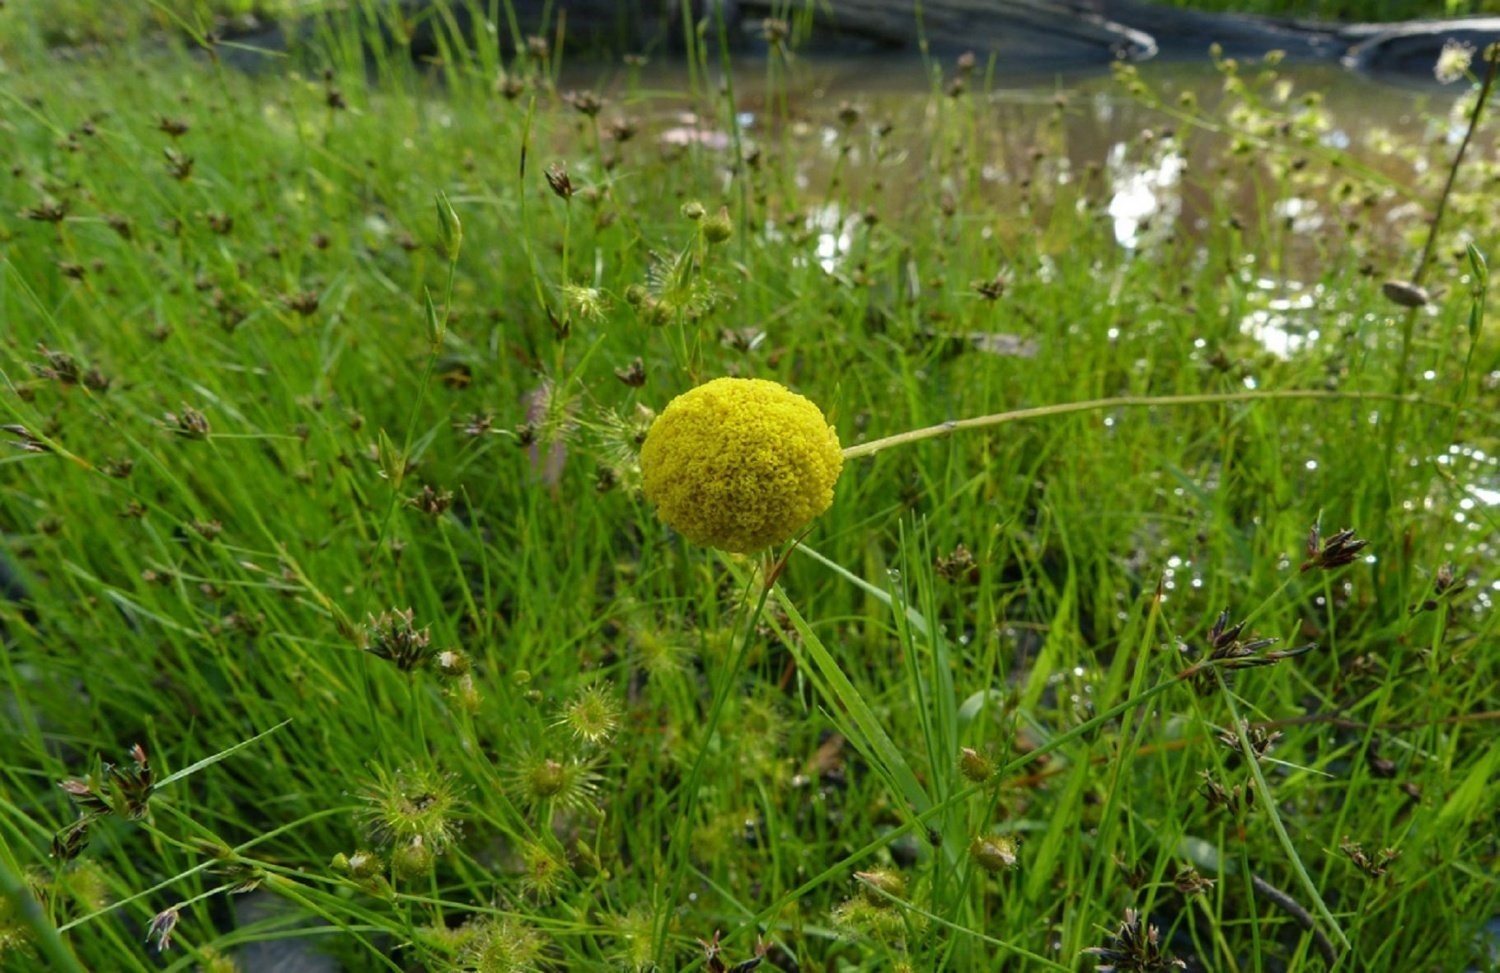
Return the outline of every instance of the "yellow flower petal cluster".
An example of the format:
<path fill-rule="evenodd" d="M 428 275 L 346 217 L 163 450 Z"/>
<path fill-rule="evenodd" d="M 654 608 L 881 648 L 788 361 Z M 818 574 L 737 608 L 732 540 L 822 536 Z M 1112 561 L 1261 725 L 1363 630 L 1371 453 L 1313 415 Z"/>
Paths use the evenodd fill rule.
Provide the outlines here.
<path fill-rule="evenodd" d="M 815 403 L 777 383 L 758 379 L 720 378 L 698 386 L 674 399 L 655 420 L 643 443 L 640 460 L 645 495 L 665 522 L 693 542 L 742 554 L 788 540 L 829 507 L 843 461 L 837 435 Z"/>

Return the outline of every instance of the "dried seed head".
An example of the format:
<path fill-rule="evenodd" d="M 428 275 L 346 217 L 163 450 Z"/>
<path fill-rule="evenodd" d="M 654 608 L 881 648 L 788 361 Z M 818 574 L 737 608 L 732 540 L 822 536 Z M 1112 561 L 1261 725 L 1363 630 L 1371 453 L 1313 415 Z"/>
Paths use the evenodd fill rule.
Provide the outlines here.
<path fill-rule="evenodd" d="M 1215 881 L 1202 877 L 1195 868 L 1188 866 L 1179 870 L 1174 877 L 1173 884 L 1178 891 L 1185 895 L 1205 894 L 1212 889 Z"/>
<path fill-rule="evenodd" d="M 62 862 L 71 861 L 81 854 L 88 842 L 89 830 L 98 816 L 82 815 L 77 820 L 57 833 L 53 838 L 51 844 L 51 856 Z M 5 951 L 0 948 L 0 956 Z"/>
<path fill-rule="evenodd" d="M 50 197 L 45 197 L 35 205 L 21 210 L 19 215 L 24 219 L 39 222 L 58 224 L 66 217 L 69 209 L 69 203 Z"/>
<path fill-rule="evenodd" d="M 626 385 L 634 388 L 638 388 L 644 385 L 646 380 L 646 373 L 643 358 L 637 355 L 627 368 L 615 368 L 614 371 L 617 378 Z"/>
<path fill-rule="evenodd" d="M 149 924 L 146 940 L 150 942 L 154 941 L 158 954 L 165 951 L 171 947 L 171 937 L 180 917 L 179 908 L 175 906 L 158 913 Z"/>
<path fill-rule="evenodd" d="M 56 381 L 64 385 L 77 385 L 82 381 L 83 369 L 71 355 L 65 352 L 51 349 L 39 343 L 36 349 L 41 361 L 30 365 L 31 370 L 39 377 L 51 381 Z"/>
<path fill-rule="evenodd" d="M 563 163 L 554 163 L 545 169 L 545 177 L 548 184 L 555 195 L 565 200 L 571 199 L 575 191 L 566 167 Z"/>
<path fill-rule="evenodd" d="M 515 101 L 526 89 L 526 83 L 519 77 L 512 74 L 502 74 L 497 82 L 496 89 L 507 101 Z"/>
<path fill-rule="evenodd" d="M 1263 761 L 1282 735 L 1279 731 L 1275 731 L 1251 724 L 1248 720 L 1241 720 L 1241 726 L 1250 745 L 1251 750 L 1257 762 Z M 1232 730 L 1226 730 L 1217 736 L 1218 742 L 1237 756 L 1244 756 L 1239 734 Z"/>
<path fill-rule="evenodd" d="M 453 501 L 453 492 L 446 490 L 436 490 L 430 485 L 424 484 L 420 492 L 411 497 L 407 498 L 407 505 L 431 517 L 438 517 L 449 509 Z"/>
<path fill-rule="evenodd" d="M 309 290 L 294 294 L 285 295 L 282 300 L 288 308 L 304 318 L 310 316 L 318 310 L 320 303 L 320 297 L 318 292 Z"/>
<path fill-rule="evenodd" d="M 971 283 L 971 287 L 986 301 L 993 302 L 999 299 L 1004 293 L 1010 282 L 1003 272 L 997 272 L 993 278 L 986 280 L 977 280 Z"/>
<path fill-rule="evenodd" d="M 454 425 L 460 433 L 470 439 L 479 438 L 493 432 L 494 415 L 490 414 L 471 413 Z"/>
<path fill-rule="evenodd" d="M 1357 538 L 1355 528 L 1344 528 L 1320 543 L 1320 526 L 1315 522 L 1310 529 L 1306 545 L 1307 559 L 1300 568 L 1304 572 L 1316 568 L 1328 570 L 1352 563 L 1364 548 L 1368 546 L 1368 542 Z"/>
<path fill-rule="evenodd" d="M 1199 772 L 1204 782 L 1201 791 L 1211 808 L 1216 809 L 1222 808 L 1239 817 L 1250 811 L 1254 803 L 1253 788 L 1253 780 L 1243 785 L 1235 785 L 1227 789 L 1213 778 L 1209 771 L 1205 770 Z"/>
<path fill-rule="evenodd" d="M 1177 678 L 1190 681 L 1195 691 L 1202 695 L 1212 692 L 1217 686 L 1216 669 L 1226 673 L 1241 669 L 1268 666 L 1306 653 L 1317 647 L 1315 643 L 1309 643 L 1293 649 L 1270 651 L 1261 651 L 1279 643 L 1279 638 L 1264 638 L 1241 641 L 1244 623 L 1229 625 L 1230 613 L 1226 608 L 1217 618 L 1207 633 L 1208 648 L 1204 650 L 1196 650 L 1185 643 L 1179 644 L 1179 651 L 1186 656 L 1197 658 L 1195 662 L 1178 674 Z"/>
<path fill-rule="evenodd" d="M 1389 779 L 1395 777 L 1398 771 L 1398 766 L 1393 760 L 1379 756 L 1379 741 L 1372 739 L 1365 751 L 1365 757 L 1366 765 L 1374 778 Z"/>
<path fill-rule="evenodd" d="M 1340 850 L 1344 852 L 1360 871 L 1371 879 L 1380 878 L 1387 874 L 1389 865 L 1400 857 L 1400 851 L 1393 848 L 1382 849 L 1373 856 L 1365 852 L 1361 844 L 1353 841 L 1347 836 L 1340 842 Z"/>
<path fill-rule="evenodd" d="M 1426 289 L 1412 282 L 1393 280 L 1382 283 L 1382 294 L 1393 303 L 1404 308 L 1420 308 L 1430 303 L 1430 296 Z"/>
<path fill-rule="evenodd" d="M 1107 946 L 1087 948 L 1083 953 L 1100 957 L 1101 963 L 1096 969 L 1098 973 L 1146 973 L 1187 967 L 1185 963 L 1172 957 L 1161 945 L 1159 927 L 1144 922 L 1142 916 L 1133 909 L 1126 909 L 1123 921 Z"/>
<path fill-rule="evenodd" d="M 212 428 L 204 413 L 184 403 L 179 413 L 166 412 L 163 419 L 169 431 L 186 439 L 203 440 L 209 437 Z"/>
<path fill-rule="evenodd" d="M 938 576 L 949 582 L 977 583 L 980 577 L 978 564 L 974 556 L 963 544 L 959 542 L 949 555 L 939 555 L 934 558 L 934 566 Z"/>
<path fill-rule="evenodd" d="M 195 161 L 193 157 L 180 152 L 174 148 L 168 147 L 163 150 L 169 174 L 177 181 L 185 181 L 191 176 Z"/>
<path fill-rule="evenodd" d="M 636 123 L 629 118 L 621 117 L 611 121 L 608 127 L 608 133 L 613 140 L 618 143 L 626 143 L 637 134 L 638 129 Z"/>
<path fill-rule="evenodd" d="M 363 633 L 365 650 L 378 657 L 391 662 L 404 672 L 410 672 L 425 666 L 433 654 L 429 629 L 425 627 L 419 630 L 414 626 L 414 610 L 409 608 L 404 611 L 396 610 L 384 612 L 379 616 L 370 616 Z"/>

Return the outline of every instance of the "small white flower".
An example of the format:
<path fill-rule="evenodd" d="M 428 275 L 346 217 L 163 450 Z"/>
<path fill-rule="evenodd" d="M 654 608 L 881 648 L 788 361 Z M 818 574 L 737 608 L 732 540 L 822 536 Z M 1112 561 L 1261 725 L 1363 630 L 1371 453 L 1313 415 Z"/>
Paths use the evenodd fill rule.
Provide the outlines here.
<path fill-rule="evenodd" d="M 1449 39 L 1444 45 L 1434 67 L 1434 76 L 1439 83 L 1448 84 L 1462 79 L 1468 74 L 1475 52 L 1474 45 Z"/>

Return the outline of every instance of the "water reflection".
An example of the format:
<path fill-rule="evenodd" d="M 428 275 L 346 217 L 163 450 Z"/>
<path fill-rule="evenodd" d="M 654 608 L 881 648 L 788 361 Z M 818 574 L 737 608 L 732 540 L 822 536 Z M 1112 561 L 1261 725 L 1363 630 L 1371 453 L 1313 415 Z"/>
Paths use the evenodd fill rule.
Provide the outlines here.
<path fill-rule="evenodd" d="M 728 119 L 718 95 L 684 95 L 675 106 L 665 84 L 638 90 L 634 107 L 657 116 L 653 127 L 662 150 L 718 155 L 727 188 L 742 164 L 770 174 L 760 182 L 765 238 L 804 241 L 799 263 L 857 277 L 874 225 L 930 224 L 936 214 L 971 225 L 1000 252 L 1025 236 L 1022 225 L 1072 228 L 1096 218 L 1118 247 L 1131 254 L 1201 260 L 1227 246 L 1250 286 L 1235 325 L 1276 357 L 1291 358 L 1333 335 L 1364 332 L 1368 324 L 1341 312 L 1342 298 L 1314 283 L 1325 276 L 1407 272 L 1414 238 L 1423 231 L 1451 135 L 1469 97 L 1458 89 L 1394 88 L 1338 69 L 1282 67 L 1273 81 L 1261 84 L 1259 66 L 1244 65 L 1234 87 L 1210 65 L 1145 66 L 1140 74 L 1161 102 L 1152 108 L 1111 78 L 1062 76 L 956 97 L 946 96 L 927 67 L 885 61 L 809 62 L 771 87 L 753 66 L 735 77 L 736 116 Z M 1073 241 L 1061 230 L 1042 237 L 1028 261 L 1036 281 L 1047 282 Z M 1182 122 L 1187 114 L 1220 121 L 1217 132 Z M 1257 90 L 1260 108 L 1247 108 L 1232 91 Z M 1482 131 L 1476 159 L 1493 152 L 1492 136 Z M 616 93 L 627 111 L 632 95 Z"/>
<path fill-rule="evenodd" d="M 1298 281 L 1278 281 L 1262 278 L 1257 280 L 1248 300 L 1258 305 L 1240 321 L 1241 332 L 1253 338 L 1271 353 L 1286 360 L 1316 341 L 1321 337 L 1313 311 L 1322 292 L 1321 284 L 1307 291 Z"/>
<path fill-rule="evenodd" d="M 1457 502 L 1458 510 L 1453 514 L 1455 521 L 1465 523 L 1477 518 L 1492 521 L 1495 515 L 1484 508 L 1500 507 L 1500 460 L 1477 447 L 1465 444 L 1449 445 L 1448 451 L 1435 457 L 1434 461 L 1440 469 L 1464 495 Z"/>
<path fill-rule="evenodd" d="M 1124 143 L 1117 143 L 1109 149 L 1107 164 L 1115 189 L 1107 210 L 1113 222 L 1115 238 L 1122 247 L 1134 250 L 1139 243 L 1142 230 L 1148 225 L 1154 226 L 1159 232 L 1171 224 L 1181 211 L 1181 196 L 1177 188 L 1186 164 L 1184 157 L 1175 152 L 1168 152 L 1152 164 L 1143 166 L 1128 161 L 1128 146 Z"/>

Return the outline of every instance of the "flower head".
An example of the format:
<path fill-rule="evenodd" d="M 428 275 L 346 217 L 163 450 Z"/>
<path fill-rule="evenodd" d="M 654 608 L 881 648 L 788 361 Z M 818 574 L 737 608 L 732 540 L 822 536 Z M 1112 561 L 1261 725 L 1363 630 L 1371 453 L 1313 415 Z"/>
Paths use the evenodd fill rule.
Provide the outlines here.
<path fill-rule="evenodd" d="M 1462 79 L 1469 72 L 1475 51 L 1474 45 L 1449 39 L 1445 42 L 1434 68 L 1435 79 L 1441 84 L 1448 84 Z"/>
<path fill-rule="evenodd" d="M 739 553 L 747 553 L 788 540 L 831 505 L 833 489 L 844 462 L 836 433 L 813 402 L 772 381 L 720 377 L 676 397 L 655 420 L 641 449 L 641 469 L 645 494 L 663 520 L 691 541 Z"/>

